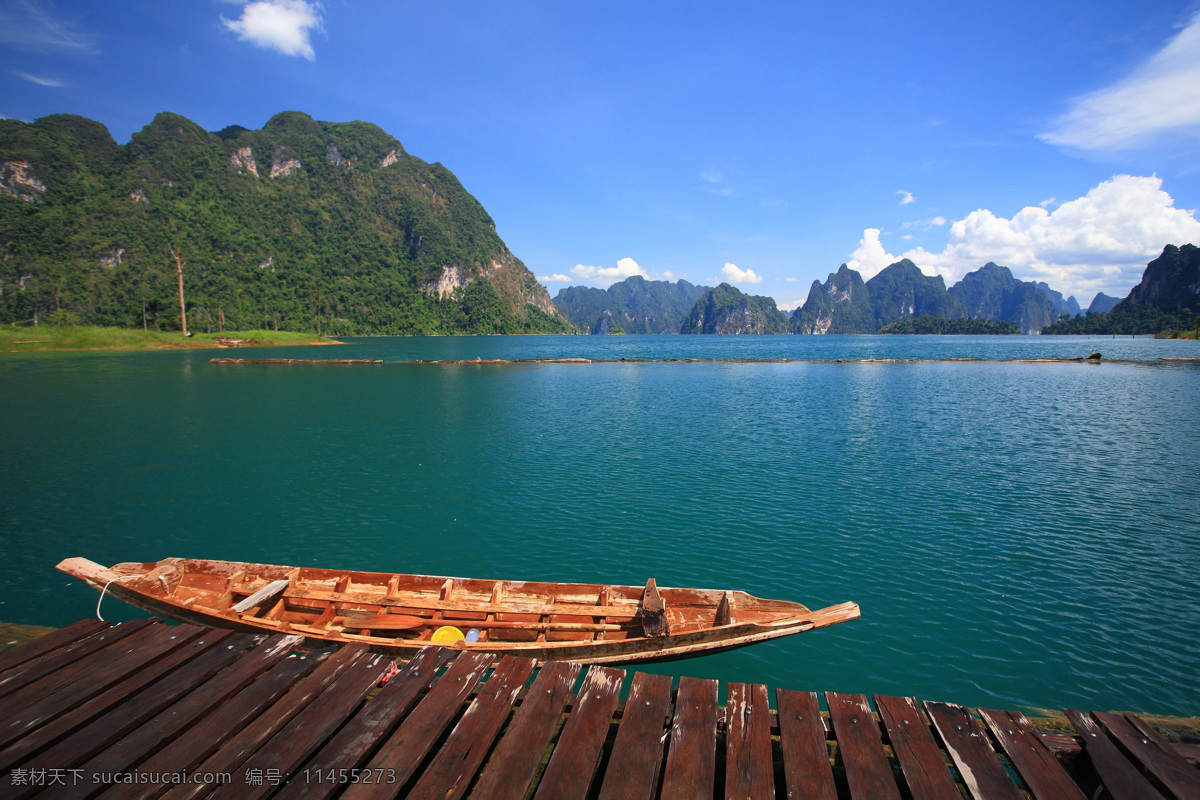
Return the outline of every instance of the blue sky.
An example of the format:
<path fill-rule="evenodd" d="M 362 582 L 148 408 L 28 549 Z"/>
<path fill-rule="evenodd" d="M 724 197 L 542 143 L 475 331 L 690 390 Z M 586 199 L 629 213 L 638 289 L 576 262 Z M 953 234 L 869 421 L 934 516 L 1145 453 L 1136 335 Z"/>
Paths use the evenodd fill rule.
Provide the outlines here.
<path fill-rule="evenodd" d="M 510 249 L 555 293 L 569 283 L 604 286 L 630 273 L 711 285 L 724 279 L 791 309 L 844 261 L 869 276 L 903 255 L 952 282 L 989 260 L 1009 266 L 1019 278 L 1045 280 L 1087 305 L 1098 290 L 1122 297 L 1165 244 L 1200 241 L 1200 2 L 876 3 L 755 3 L 345 2 L 176 0 L 172 2 L 0 0 L 0 115 L 26 120 L 64 111 L 98 119 L 123 143 L 161 111 L 177 112 L 214 131 L 234 123 L 257 129 L 278 111 L 294 109 L 328 121 L 368 120 L 397 137 L 411 154 L 447 165 L 490 212 Z"/>

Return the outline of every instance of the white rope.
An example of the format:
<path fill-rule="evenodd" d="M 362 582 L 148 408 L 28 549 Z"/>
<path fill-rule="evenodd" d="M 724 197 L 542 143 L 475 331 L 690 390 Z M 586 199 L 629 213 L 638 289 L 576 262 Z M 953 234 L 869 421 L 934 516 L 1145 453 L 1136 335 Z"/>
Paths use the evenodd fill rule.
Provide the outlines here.
<path fill-rule="evenodd" d="M 100 614 L 100 609 L 101 605 L 109 586 L 113 583 L 125 578 L 140 577 L 136 575 L 125 575 L 113 579 L 104 585 L 96 608 L 96 616 L 101 621 L 105 621 Z"/>

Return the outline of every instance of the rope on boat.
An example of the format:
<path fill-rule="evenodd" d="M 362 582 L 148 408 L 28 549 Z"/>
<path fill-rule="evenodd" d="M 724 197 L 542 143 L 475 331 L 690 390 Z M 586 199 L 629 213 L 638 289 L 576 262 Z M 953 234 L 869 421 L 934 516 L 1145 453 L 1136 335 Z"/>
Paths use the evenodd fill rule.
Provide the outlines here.
<path fill-rule="evenodd" d="M 111 580 L 105 584 L 100 595 L 95 612 L 98 620 L 105 621 L 100 613 L 101 604 L 104 598 L 109 586 L 113 583 L 125 578 L 134 577 L 138 577 L 135 575 L 126 575 L 124 576 L 120 576 Z"/>

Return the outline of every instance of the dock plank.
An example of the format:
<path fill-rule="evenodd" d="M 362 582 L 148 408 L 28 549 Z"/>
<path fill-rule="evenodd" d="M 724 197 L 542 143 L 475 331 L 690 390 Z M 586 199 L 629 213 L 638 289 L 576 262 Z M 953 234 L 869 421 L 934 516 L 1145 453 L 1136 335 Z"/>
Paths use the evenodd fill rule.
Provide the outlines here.
<path fill-rule="evenodd" d="M 956 705 L 926 701 L 925 708 L 937 732 L 950 755 L 972 797 L 976 800 L 1024 800 L 1024 795 L 1011 779 L 987 739 L 986 734 L 965 708 Z"/>
<path fill-rule="evenodd" d="M 895 697 L 875 695 L 875 703 L 912 795 L 923 800 L 961 800 L 961 794 L 932 733 L 914 698 Z"/>
<path fill-rule="evenodd" d="M 384 777 L 381 782 L 352 784 L 342 796 L 347 800 L 363 800 L 367 798 L 390 798 L 409 781 L 437 741 L 458 715 L 463 703 L 493 663 L 493 656 L 487 653 L 463 652 L 458 655 L 443 674 L 434 681 L 429 691 L 368 763 L 368 768 Z"/>
<path fill-rule="evenodd" d="M 285 658 L 291 649 L 302 641 L 302 637 L 275 635 L 243 654 L 235 661 L 144 723 L 88 760 L 82 767 L 88 775 L 131 771 L 151 755 L 251 683 L 274 664 Z M 91 784 L 86 796 L 100 793 L 106 786 L 97 782 Z"/>
<path fill-rule="evenodd" d="M 1037 800 L 1088 800 L 1083 793 L 1050 752 L 1045 748 L 1025 717 L 1017 712 L 986 709 L 979 709 L 980 716 L 988 726 L 1013 765 Z"/>
<path fill-rule="evenodd" d="M 889 762 L 883 748 L 879 726 L 875 720 L 865 695 L 826 692 L 826 701 L 851 796 L 855 800 L 900 800 L 900 794 Z"/>
<path fill-rule="evenodd" d="M 1164 800 L 1163 796 L 1135 766 L 1128 761 L 1117 746 L 1093 719 L 1077 709 L 1066 709 L 1065 714 L 1082 740 L 1084 750 L 1113 800 Z"/>
<path fill-rule="evenodd" d="M 718 681 L 684 677 L 678 685 L 661 796 L 664 800 L 689 800 L 712 797 L 714 793 L 718 713 Z"/>
<path fill-rule="evenodd" d="M 825 727 L 820 711 L 817 693 L 778 689 L 776 693 L 781 746 L 788 797 L 797 800 L 837 800 L 837 791 L 832 771 Z"/>
<path fill-rule="evenodd" d="M 361 768 L 383 739 L 389 735 L 399 722 L 416 704 L 422 691 L 428 687 L 438 671 L 453 655 L 449 648 L 429 647 L 418 651 L 401 672 L 390 680 L 361 712 L 355 715 L 305 766 L 305 775 L 340 776 L 340 770 L 352 771 Z M 345 787 L 340 781 L 320 779 L 298 779 L 294 777 L 276 797 L 280 800 L 314 800 L 331 797 Z"/>
<path fill-rule="evenodd" d="M 204 636 L 221 637 L 224 641 L 208 649 L 173 672 L 171 680 L 158 682 L 122 703 L 34 758 L 29 765 L 35 768 L 76 768 L 114 742 L 130 732 L 216 673 L 236 660 L 239 655 L 255 643 L 256 637 L 246 634 L 235 634 L 231 631 L 207 631 Z M 29 796 L 27 791 L 14 794 L 13 798 Z M 53 796 L 50 791 L 44 796 Z"/>
<path fill-rule="evenodd" d="M 172 650 L 166 655 L 131 673 L 96 696 L 78 705 L 71 706 L 72 698 L 61 696 L 49 697 L 39 705 L 28 708 L 0 731 L 0 739 L 11 742 L 0 753 L 0 771 L 8 769 L 60 740 L 120 703 L 126 698 L 159 680 L 207 649 L 219 643 L 221 637 L 203 635 L 207 630 L 188 626 L 192 632 L 190 641 L 185 638 L 185 644 Z"/>
<path fill-rule="evenodd" d="M 471 781 L 506 721 L 519 692 L 532 673 L 536 663 L 533 659 L 504 656 L 459 721 L 447 740 L 407 796 L 411 800 L 454 800 L 465 795 Z"/>
<path fill-rule="evenodd" d="M 3 680 L 4 673 L 42 657 L 110 627 L 110 623 L 94 619 L 85 619 L 63 628 L 59 629 L 0 654 L 0 681 Z"/>
<path fill-rule="evenodd" d="M 1200 798 L 1200 771 L 1193 767 L 1156 734 L 1148 736 L 1123 715 L 1104 712 L 1093 711 L 1092 716 L 1109 732 L 1150 772 L 1171 792 L 1180 798 Z"/>
<path fill-rule="evenodd" d="M 567 662 L 548 662 L 541 669 L 504 734 L 484 768 L 472 792 L 473 796 L 503 800 L 522 800 L 526 795 L 535 773 L 543 758 L 564 709 L 572 697 L 572 687 L 583 665 Z"/>
<path fill-rule="evenodd" d="M 600 666 L 591 666 L 579 692 L 576 701 L 540 782 L 534 800 L 585 800 L 592 783 L 619 698 L 626 671 Z"/>
<path fill-rule="evenodd" d="M 635 673 L 602 783 L 599 800 L 636 800 L 653 797 L 656 791 L 663 750 L 664 733 L 671 705 L 672 676 Z"/>
<path fill-rule="evenodd" d="M 176 774 L 190 771 L 211 755 L 220 746 L 239 732 L 252 720 L 268 708 L 324 660 L 328 653 L 293 655 L 286 658 L 236 695 L 218 709 L 161 749 L 138 767 L 139 772 Z M 104 800 L 152 800 L 167 792 L 171 784 L 146 782 L 114 785 L 99 796 Z"/>
<path fill-rule="evenodd" d="M 201 773 L 233 773 L 261 746 L 305 708 L 324 690 L 364 654 L 367 648 L 362 644 L 342 645 L 329 658 L 223 746 L 206 759 L 195 771 Z M 217 785 L 194 782 L 173 787 L 165 796 L 171 800 L 188 800 L 208 795 Z"/>
<path fill-rule="evenodd" d="M 378 683 L 391 659 L 385 656 L 368 654 L 361 656 L 318 696 L 245 761 L 231 782 L 219 787 L 209 796 L 210 800 L 258 800 L 275 792 L 284 780 L 303 780 L 297 772 L 307 758 L 319 749 L 350 716 Z M 279 784 L 267 779 L 256 782 L 250 777 L 256 773 L 263 775 L 274 770 L 279 776 Z"/>
<path fill-rule="evenodd" d="M 771 740 L 769 694 L 765 684 L 729 683 L 728 689 L 726 728 L 725 800 L 741 800 L 773 797 L 775 792 Z"/>
<path fill-rule="evenodd" d="M 148 636 L 161 635 L 164 626 L 156 625 L 157 620 L 142 619 L 117 625 L 12 670 L 0 679 L 0 717 L 7 717 L 93 672 L 98 664 L 102 664 L 113 657 L 114 650 L 107 649 L 122 643 L 136 645 Z"/>

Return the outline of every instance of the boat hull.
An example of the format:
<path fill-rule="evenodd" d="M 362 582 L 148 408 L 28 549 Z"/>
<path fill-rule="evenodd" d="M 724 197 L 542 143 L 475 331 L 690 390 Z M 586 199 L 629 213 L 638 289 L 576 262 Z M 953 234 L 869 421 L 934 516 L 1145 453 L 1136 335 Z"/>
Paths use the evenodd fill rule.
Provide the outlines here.
<path fill-rule="evenodd" d="M 652 588 L 582 584 L 538 584 L 381 573 L 345 572 L 231 562 L 167 559 L 160 562 L 119 564 L 109 568 L 77 558 L 64 560 L 57 568 L 127 603 L 154 614 L 187 623 L 255 633 L 286 633 L 303 637 L 308 647 L 357 642 L 403 661 L 430 644 L 430 632 L 441 625 L 483 628 L 485 641 L 444 644 L 452 648 L 594 664 L 621 664 L 673 660 L 746 646 L 857 618 L 859 609 L 851 602 L 813 612 L 796 602 L 762 600 L 743 593 L 661 588 L 671 623 L 665 635 L 644 635 L 646 592 Z M 385 616 L 397 612 L 421 614 L 414 631 L 358 631 L 350 626 L 355 618 L 411 620 L 409 616 Z M 288 586 L 256 603 L 256 595 L 272 591 L 272 581 Z M 742 613 L 721 612 L 722 599 Z M 350 588 L 340 592 L 327 590 L 330 584 Z M 249 612 L 233 609 L 251 602 Z"/>

